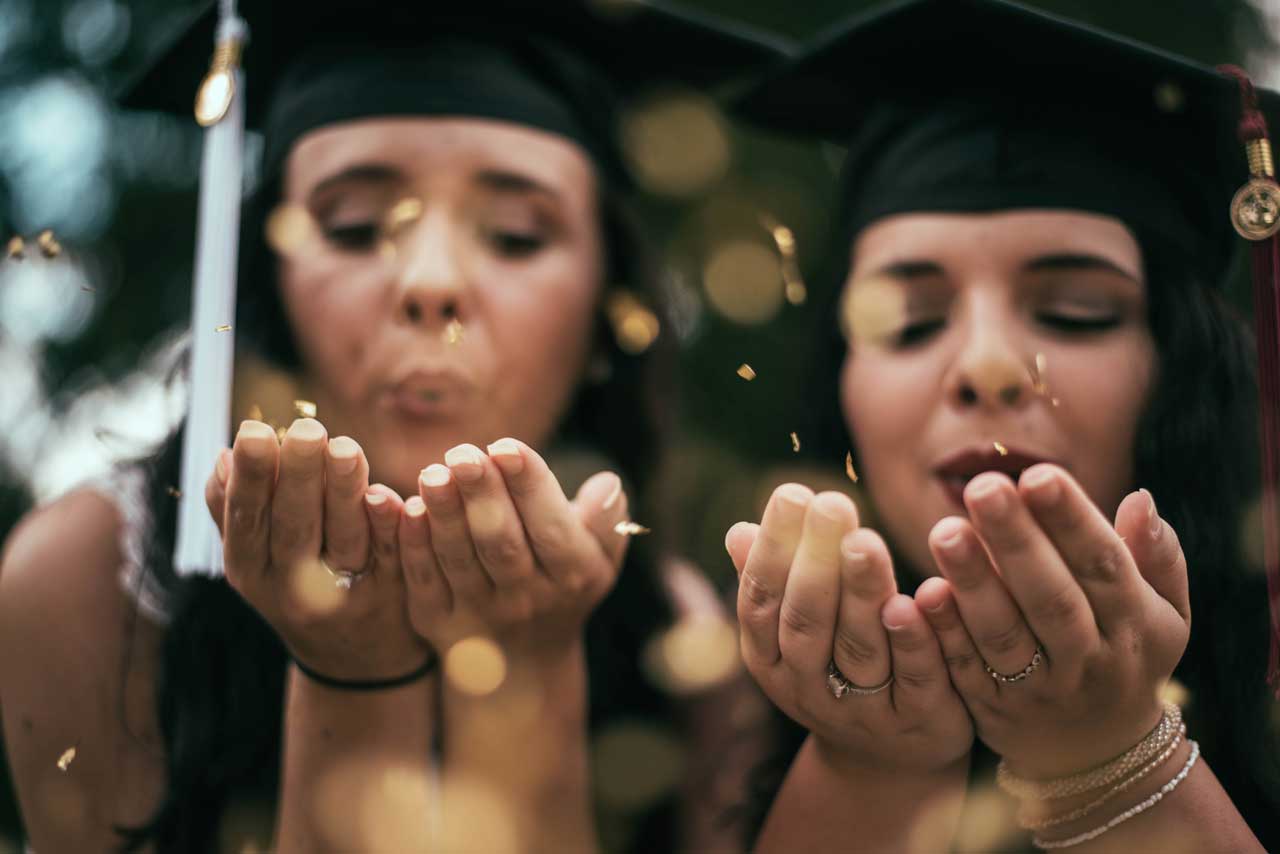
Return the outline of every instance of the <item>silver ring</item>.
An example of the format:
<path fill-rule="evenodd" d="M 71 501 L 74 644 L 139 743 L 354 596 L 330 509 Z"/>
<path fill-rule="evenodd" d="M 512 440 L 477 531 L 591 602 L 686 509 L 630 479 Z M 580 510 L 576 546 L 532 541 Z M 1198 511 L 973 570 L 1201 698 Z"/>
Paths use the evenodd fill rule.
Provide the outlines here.
<path fill-rule="evenodd" d="M 321 558 L 319 562 L 334 579 L 335 586 L 339 589 L 344 590 L 350 590 L 354 584 L 364 576 L 368 574 L 368 570 L 355 571 L 341 570 L 336 570 L 331 567 L 325 559 Z"/>
<path fill-rule="evenodd" d="M 888 688 L 895 681 L 892 672 L 882 683 L 870 687 L 860 686 L 850 681 L 840 672 L 835 663 L 834 659 L 830 659 L 827 677 L 827 687 L 836 699 L 841 699 L 847 695 L 864 696 L 874 695 Z"/>
<path fill-rule="evenodd" d="M 983 666 L 987 674 L 997 681 L 1002 683 L 1009 684 L 1019 682 L 1030 676 L 1043 662 L 1043 647 L 1038 644 L 1030 663 L 1019 672 L 1012 674 L 1005 674 L 997 672 L 984 661 Z"/>

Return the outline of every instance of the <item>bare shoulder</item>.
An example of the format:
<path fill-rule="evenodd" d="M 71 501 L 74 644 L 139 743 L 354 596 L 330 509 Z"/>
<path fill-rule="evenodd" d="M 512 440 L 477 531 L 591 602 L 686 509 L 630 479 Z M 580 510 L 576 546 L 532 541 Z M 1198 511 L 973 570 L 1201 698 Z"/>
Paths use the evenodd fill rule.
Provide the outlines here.
<path fill-rule="evenodd" d="M 118 843 L 110 828 L 113 824 L 141 822 L 153 806 L 164 776 L 153 711 L 153 688 L 161 631 L 136 614 L 118 579 L 122 556 L 119 545 L 121 518 L 106 496 L 80 490 L 26 516 L 11 533 L 0 557 L 0 705 L 5 743 L 27 830 L 35 850 L 104 850 Z"/>

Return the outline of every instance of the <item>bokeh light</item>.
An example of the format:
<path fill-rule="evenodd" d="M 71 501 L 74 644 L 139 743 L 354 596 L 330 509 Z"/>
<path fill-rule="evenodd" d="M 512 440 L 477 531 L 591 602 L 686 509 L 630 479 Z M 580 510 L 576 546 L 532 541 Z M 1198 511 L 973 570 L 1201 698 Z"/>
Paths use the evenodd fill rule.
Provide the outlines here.
<path fill-rule="evenodd" d="M 644 660 L 651 679 L 666 691 L 676 695 L 686 695 L 704 691 L 723 684 L 741 672 L 742 664 L 740 659 L 737 625 L 725 618 L 709 615 L 702 615 L 683 618 L 651 640 L 646 650 Z"/>
<path fill-rule="evenodd" d="M 640 185 L 655 195 L 686 198 L 704 191 L 723 177 L 729 166 L 730 144 L 725 122 L 714 102 L 703 96 L 688 91 L 653 96 L 632 108 L 623 119 L 622 136 L 624 150 Z"/>
<path fill-rule="evenodd" d="M 472 696 L 483 696 L 493 693 L 502 685 L 507 673 L 506 659 L 502 650 L 493 640 L 479 635 L 456 642 L 447 652 L 444 661 L 445 676 L 454 688 Z"/>
<path fill-rule="evenodd" d="M 703 283 L 709 303 L 718 313 L 732 321 L 745 325 L 757 325 L 772 320 L 784 301 L 784 284 L 781 265 L 777 253 L 758 242 L 739 240 L 726 243 L 716 248 L 709 257 L 703 271 Z"/>
<path fill-rule="evenodd" d="M 600 732 L 594 739 L 591 751 L 592 777 L 597 796 L 605 806 L 628 810 L 638 810 L 660 799 L 680 781 L 685 762 L 682 746 L 671 733 L 654 725 L 637 721 L 623 721 L 612 725 Z"/>

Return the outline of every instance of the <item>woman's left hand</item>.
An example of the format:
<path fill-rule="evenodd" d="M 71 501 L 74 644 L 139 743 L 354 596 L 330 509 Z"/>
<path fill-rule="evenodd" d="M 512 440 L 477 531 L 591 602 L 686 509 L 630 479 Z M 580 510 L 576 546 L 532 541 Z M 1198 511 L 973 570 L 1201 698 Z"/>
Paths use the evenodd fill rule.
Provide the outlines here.
<path fill-rule="evenodd" d="M 1185 558 L 1172 528 L 1159 517 L 1149 493 L 1137 492 L 1125 497 L 1113 527 L 1069 474 L 1058 466 L 1040 464 L 1025 471 L 1017 485 L 999 473 L 980 474 L 967 485 L 964 496 L 971 520 L 953 517 L 939 521 L 930 535 L 930 547 L 944 578 L 925 581 L 916 593 L 917 602 L 936 631 L 947 658 L 952 680 L 973 716 L 978 734 L 1020 776 L 1043 779 L 1071 774 L 1101 764 L 1136 744 L 1161 719 L 1160 691 L 1180 659 L 1189 637 L 1190 615 Z"/>
<path fill-rule="evenodd" d="M 508 655 L 559 653 L 581 641 L 585 620 L 615 582 L 629 538 L 614 528 L 627 519 L 627 501 L 618 475 L 604 471 L 588 479 L 571 502 L 542 457 L 529 446 L 509 438 L 491 444 L 488 455 L 473 445 L 459 445 L 445 454 L 446 465 L 433 464 L 421 472 L 418 495 L 407 500 L 400 524 L 400 556 L 408 584 L 410 617 L 416 630 L 442 653 L 459 640 L 478 634 L 494 638 Z"/>

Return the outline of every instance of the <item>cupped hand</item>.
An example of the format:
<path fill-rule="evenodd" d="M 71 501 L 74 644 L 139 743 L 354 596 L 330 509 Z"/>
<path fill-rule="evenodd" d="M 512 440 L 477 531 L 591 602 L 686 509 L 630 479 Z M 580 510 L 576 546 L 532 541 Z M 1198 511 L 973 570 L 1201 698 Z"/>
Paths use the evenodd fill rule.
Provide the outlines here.
<path fill-rule="evenodd" d="M 1134 746 L 1161 718 L 1159 694 L 1185 649 L 1190 625 L 1186 564 L 1174 530 L 1160 517 L 1148 492 L 1133 492 L 1121 503 L 1113 527 L 1065 469 L 1044 463 L 1023 472 L 1018 485 L 999 473 L 983 473 L 968 484 L 963 497 L 971 518 L 947 517 L 934 526 L 929 543 L 943 577 L 922 583 L 915 597 L 943 645 L 953 682 L 973 716 L 979 737 L 1004 758 L 1014 773 L 1033 778 L 1064 776 L 1098 765 Z"/>
<path fill-rule="evenodd" d="M 571 502 L 542 457 L 525 443 L 505 438 L 489 446 L 487 454 L 471 444 L 458 445 L 445 455 L 445 464 L 433 464 L 421 471 L 418 494 L 406 501 L 399 524 L 400 557 L 408 587 L 411 624 L 438 649 L 474 635 L 490 636 L 510 652 L 559 651 L 580 641 L 586 619 L 616 581 L 629 541 L 615 526 L 627 519 L 627 499 L 616 473 L 599 472 L 585 482 Z"/>
<path fill-rule="evenodd" d="M 222 451 L 206 486 L 205 499 L 222 535 L 226 578 L 233 588 L 272 626 L 294 657 L 311 669 L 337 679 L 367 680 L 398 677 L 422 665 L 430 650 L 410 625 L 396 534 L 402 501 L 390 487 L 368 484 L 369 464 L 357 442 L 344 436 L 329 440 L 322 424 L 310 418 L 295 421 L 280 443 L 273 428 L 259 421 L 243 421 L 231 449 Z"/>
<path fill-rule="evenodd" d="M 967 711 L 950 684 L 938 640 L 911 598 L 897 593 L 891 559 L 884 541 L 871 529 L 859 528 L 857 511 L 849 497 L 832 492 L 816 495 L 800 484 L 785 484 L 775 489 L 759 525 L 739 523 L 729 530 L 725 544 L 739 573 L 738 611 L 742 651 L 747 667 L 763 690 L 782 711 L 810 731 L 826 754 L 855 765 L 933 770 L 943 768 L 968 755 L 974 731 Z M 868 690 L 890 683 L 877 693 L 849 693 L 838 699 L 827 685 L 831 661 L 849 682 Z"/>

